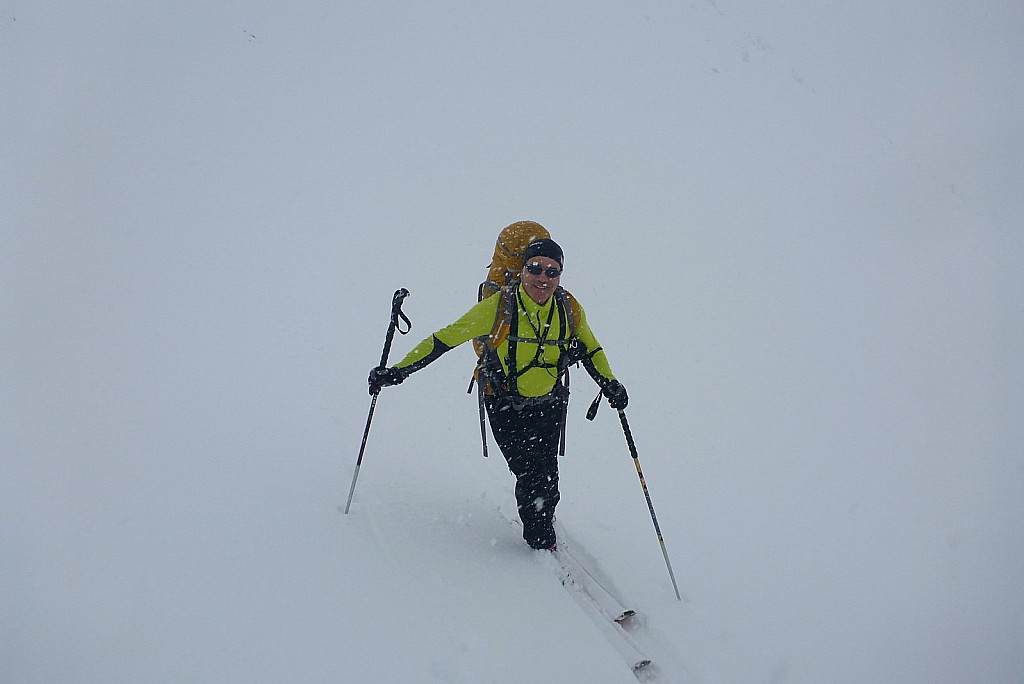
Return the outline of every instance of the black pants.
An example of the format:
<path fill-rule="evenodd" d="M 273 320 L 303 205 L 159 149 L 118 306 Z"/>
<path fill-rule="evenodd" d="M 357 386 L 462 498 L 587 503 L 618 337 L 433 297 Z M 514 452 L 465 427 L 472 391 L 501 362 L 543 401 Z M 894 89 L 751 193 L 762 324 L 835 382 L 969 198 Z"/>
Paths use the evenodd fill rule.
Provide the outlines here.
<path fill-rule="evenodd" d="M 559 502 L 557 453 L 562 423 L 566 407 L 566 398 L 549 394 L 544 400 L 523 402 L 519 397 L 484 398 L 492 432 L 516 480 L 515 493 L 525 541 L 533 548 L 549 548 L 556 542 L 552 524 L 555 508 Z"/>

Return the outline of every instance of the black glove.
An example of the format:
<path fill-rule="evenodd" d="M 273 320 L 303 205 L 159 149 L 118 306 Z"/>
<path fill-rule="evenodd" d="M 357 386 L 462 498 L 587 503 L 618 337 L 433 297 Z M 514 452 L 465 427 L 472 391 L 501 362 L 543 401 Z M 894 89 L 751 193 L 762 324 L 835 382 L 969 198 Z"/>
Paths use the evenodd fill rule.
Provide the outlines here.
<path fill-rule="evenodd" d="M 602 393 L 608 398 L 610 406 L 617 410 L 621 410 L 627 407 L 628 401 L 628 396 L 625 387 L 617 380 L 611 380 L 602 387 Z"/>
<path fill-rule="evenodd" d="M 402 383 L 406 376 L 402 370 L 395 367 L 386 367 L 380 366 L 371 370 L 368 377 L 369 393 L 372 395 L 378 394 L 383 387 L 395 385 Z"/>

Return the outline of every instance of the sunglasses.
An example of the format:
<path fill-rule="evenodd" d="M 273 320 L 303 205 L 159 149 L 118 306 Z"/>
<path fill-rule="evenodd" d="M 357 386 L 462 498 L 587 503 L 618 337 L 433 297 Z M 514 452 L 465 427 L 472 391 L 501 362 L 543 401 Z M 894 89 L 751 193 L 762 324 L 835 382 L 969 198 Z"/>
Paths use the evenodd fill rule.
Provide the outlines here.
<path fill-rule="evenodd" d="M 530 263 L 525 266 L 526 270 L 533 275 L 540 275 L 542 272 L 546 274 L 548 278 L 554 279 L 559 278 L 562 272 L 561 270 L 555 267 L 547 267 L 546 269 L 542 267 L 537 263 Z"/>

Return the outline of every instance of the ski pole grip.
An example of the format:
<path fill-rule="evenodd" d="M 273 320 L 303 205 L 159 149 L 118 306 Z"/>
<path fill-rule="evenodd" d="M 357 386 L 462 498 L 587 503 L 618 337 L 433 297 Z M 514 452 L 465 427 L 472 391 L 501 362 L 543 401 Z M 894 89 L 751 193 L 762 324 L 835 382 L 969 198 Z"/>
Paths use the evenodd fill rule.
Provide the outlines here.
<path fill-rule="evenodd" d="M 404 299 L 409 296 L 410 292 L 405 288 L 399 288 L 394 294 L 393 299 L 392 308 L 393 316 L 396 312 L 401 313 L 401 306 Z"/>
<path fill-rule="evenodd" d="M 402 335 L 406 334 L 410 331 L 412 326 L 411 322 L 401 309 L 403 301 L 410 294 L 408 290 L 404 288 L 400 288 L 394 293 L 392 304 L 391 317 L 381 358 L 380 366 L 385 368 L 396 328 Z M 406 324 L 404 331 L 399 325 L 399 318 Z"/>

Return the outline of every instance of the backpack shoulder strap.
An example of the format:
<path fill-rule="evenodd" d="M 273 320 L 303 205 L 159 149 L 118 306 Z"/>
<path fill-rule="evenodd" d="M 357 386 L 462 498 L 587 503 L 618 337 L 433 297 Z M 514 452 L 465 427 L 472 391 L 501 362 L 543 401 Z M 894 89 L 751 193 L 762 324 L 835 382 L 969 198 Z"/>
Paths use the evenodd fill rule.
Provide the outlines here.
<path fill-rule="evenodd" d="M 508 336 L 513 320 L 517 313 L 517 303 L 515 297 L 516 284 L 511 284 L 501 288 L 499 294 L 503 301 L 497 303 L 494 323 L 486 343 L 491 349 L 496 349 Z"/>
<path fill-rule="evenodd" d="M 582 308 L 576 299 L 570 292 L 559 286 L 555 292 L 560 309 L 560 316 L 565 315 L 561 312 L 567 312 L 571 314 L 567 318 L 569 338 L 575 337 L 576 331 L 580 321 Z"/>
<path fill-rule="evenodd" d="M 510 335 L 512 314 L 516 313 L 515 304 L 515 285 L 510 285 L 496 290 L 487 296 L 495 298 L 495 320 L 489 333 L 473 339 L 473 344 L 478 356 L 477 366 L 474 372 L 474 380 L 479 382 L 481 392 L 492 394 L 503 390 L 506 383 L 506 377 L 496 350 Z M 484 292 L 483 288 L 487 283 L 481 286 L 481 292 Z M 473 383 L 469 385 L 471 392 Z"/>
<path fill-rule="evenodd" d="M 572 294 L 560 287 L 555 291 L 560 297 L 560 306 L 564 306 L 570 313 L 567 317 L 569 335 L 564 346 L 565 353 L 562 358 L 562 362 L 567 366 L 581 361 L 586 365 L 591 362 L 592 356 L 602 349 L 599 347 L 589 352 L 575 334 L 582 318 L 582 307 Z"/>
<path fill-rule="evenodd" d="M 497 283 L 491 280 L 485 280 L 478 287 L 478 302 L 487 298 L 498 292 L 502 288 Z"/>

